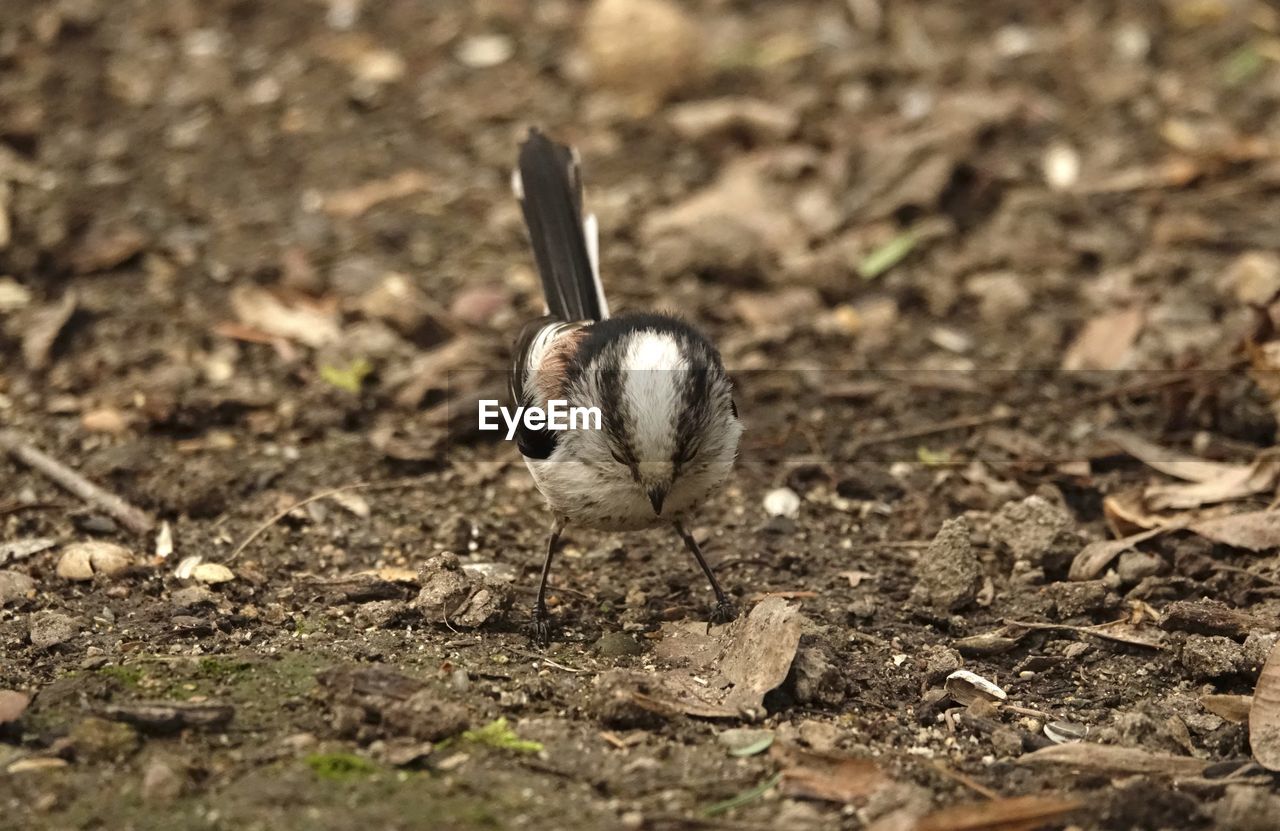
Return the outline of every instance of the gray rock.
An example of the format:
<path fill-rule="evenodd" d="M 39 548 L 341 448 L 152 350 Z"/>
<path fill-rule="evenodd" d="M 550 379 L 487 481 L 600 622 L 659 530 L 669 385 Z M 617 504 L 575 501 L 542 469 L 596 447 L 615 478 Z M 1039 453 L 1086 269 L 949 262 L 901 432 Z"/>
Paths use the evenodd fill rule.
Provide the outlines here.
<path fill-rule="evenodd" d="M 407 602 L 395 600 L 378 600 L 362 604 L 356 608 L 354 616 L 357 626 L 364 628 L 386 628 L 394 625 L 408 617 L 410 612 L 410 606 Z"/>
<path fill-rule="evenodd" d="M 633 636 L 623 632 L 610 632 L 601 636 L 593 646 L 593 650 L 602 658 L 618 658 L 628 656 L 637 656 L 643 654 L 643 647 L 637 642 Z"/>
<path fill-rule="evenodd" d="M 1182 650 L 1181 663 L 1195 679 L 1208 679 L 1228 674 L 1239 670 L 1245 661 L 1243 646 L 1230 639 L 1222 636 L 1193 635 L 1188 635 Z"/>
<path fill-rule="evenodd" d="M 929 644 L 921 647 L 916 656 L 918 662 L 924 663 L 924 678 L 926 685 L 934 685 L 963 666 L 963 659 L 959 652 L 954 649 L 938 644 Z"/>
<path fill-rule="evenodd" d="M 1058 582 L 1046 586 L 1043 591 L 1050 600 L 1060 619 L 1067 619 L 1108 610 L 1116 607 L 1120 599 L 1111 592 L 1105 582 L 1100 580 L 1075 582 Z"/>
<path fill-rule="evenodd" d="M 0 608 L 29 597 L 34 592 L 35 584 L 34 580 L 26 574 L 15 571 L 4 570 L 0 572 Z"/>
<path fill-rule="evenodd" d="M 80 632 L 80 625 L 77 620 L 69 616 L 55 612 L 47 611 L 33 614 L 30 619 L 29 626 L 29 636 L 32 644 L 39 648 L 49 648 L 63 643 L 75 637 Z"/>
<path fill-rule="evenodd" d="M 812 646 L 802 646 L 797 652 L 792 665 L 789 677 L 792 694 L 799 704 L 809 705 L 835 707 L 843 703 L 846 693 L 843 676 L 831 662 L 823 649 Z"/>
<path fill-rule="evenodd" d="M 969 523 L 963 517 L 946 521 L 924 554 L 920 566 L 920 574 L 913 595 L 914 601 L 948 611 L 955 611 L 973 602 L 977 595 L 982 576 L 980 564 L 971 544 Z"/>
<path fill-rule="evenodd" d="M 1242 669 L 1249 672 L 1258 673 L 1266 662 L 1273 649 L 1280 643 L 1280 633 L 1272 632 L 1254 632 L 1249 634 L 1243 644 Z"/>
<path fill-rule="evenodd" d="M 1016 558 L 1029 561 L 1035 565 L 1052 564 L 1075 555 L 1081 544 L 1074 530 L 1074 520 L 1065 508 L 1039 495 L 1033 495 L 1022 500 L 1007 503 L 991 518 L 990 533 L 992 539 L 1008 548 Z"/>
<path fill-rule="evenodd" d="M 194 585 L 174 591 L 170 598 L 171 604 L 175 610 L 186 611 L 209 605 L 213 605 L 216 601 L 214 594 L 208 589 L 203 586 Z"/>
<path fill-rule="evenodd" d="M 1133 550 L 1121 554 L 1116 565 L 1116 571 L 1122 583 L 1126 585 L 1133 585 L 1148 577 L 1154 576 L 1162 572 L 1165 567 L 1165 561 L 1159 555 Z"/>
<path fill-rule="evenodd" d="M 185 785 L 185 777 L 181 775 L 168 763 L 160 759 L 152 759 L 147 765 L 144 771 L 141 789 L 141 794 L 144 800 L 150 802 L 170 802 L 182 795 Z"/>
<path fill-rule="evenodd" d="M 456 555 L 446 553 L 429 560 L 418 573 L 422 589 L 413 604 L 432 623 L 444 623 L 463 628 L 475 628 L 501 616 L 508 606 L 510 597 L 508 587 L 487 581 L 464 570 Z"/>

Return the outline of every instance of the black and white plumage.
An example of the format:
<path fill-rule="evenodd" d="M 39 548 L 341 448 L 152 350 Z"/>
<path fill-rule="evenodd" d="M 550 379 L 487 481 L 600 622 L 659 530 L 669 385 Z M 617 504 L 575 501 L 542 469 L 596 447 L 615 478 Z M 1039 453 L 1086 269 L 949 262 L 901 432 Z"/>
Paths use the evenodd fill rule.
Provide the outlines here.
<path fill-rule="evenodd" d="M 678 318 L 660 314 L 630 314 L 610 318 L 599 275 L 594 217 L 582 215 L 582 183 L 574 152 L 532 129 L 521 147 L 512 186 L 520 200 L 546 298 L 547 315 L 526 325 L 517 342 L 512 394 L 518 405 L 545 407 L 548 400 L 564 400 L 569 406 L 599 407 L 602 428 L 561 431 L 519 429 L 517 437 L 520 450 L 554 517 L 534 615 L 535 636 L 545 641 L 549 633 L 545 596 L 546 581 L 558 536 L 567 524 L 614 532 L 669 525 L 675 528 L 700 565 L 716 594 L 715 620 L 732 619 L 733 608 L 682 522 L 722 485 L 732 469 L 742 428 L 732 396 L 732 386 L 716 349 L 704 335 Z"/>

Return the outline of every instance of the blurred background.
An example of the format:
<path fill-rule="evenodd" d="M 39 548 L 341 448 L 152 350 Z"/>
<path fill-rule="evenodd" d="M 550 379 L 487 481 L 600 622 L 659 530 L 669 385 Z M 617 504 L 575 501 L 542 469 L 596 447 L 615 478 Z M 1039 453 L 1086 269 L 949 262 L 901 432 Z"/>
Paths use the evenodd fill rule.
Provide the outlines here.
<path fill-rule="evenodd" d="M 580 149 L 612 309 L 675 309 L 712 334 L 738 380 L 747 428 L 740 473 L 699 529 L 715 561 L 745 553 L 726 581 L 753 591 L 814 590 L 805 612 L 833 627 L 827 654 L 866 683 L 857 703 L 896 713 L 934 669 L 883 670 L 888 652 L 932 648 L 937 632 L 908 609 L 919 553 L 947 519 L 1016 508 L 1006 528 L 1032 522 L 1018 505 L 1051 494 L 1053 527 L 1071 528 L 1070 548 L 1175 521 L 1144 497 L 1142 483 L 1179 448 L 1206 461 L 1263 466 L 1258 489 L 1228 497 L 1264 507 L 1280 470 L 1260 452 L 1274 441 L 1280 340 L 1280 10 L 1261 0 L 778 0 L 5 0 L 0 18 L 0 425 L 167 524 L 169 539 L 139 538 L 22 465 L 0 458 L 0 539 L 102 537 L 130 542 L 156 569 L 136 581 L 151 597 L 74 589 L 54 578 L 52 551 L 29 560 L 35 608 L 132 621 L 155 649 L 281 647 L 328 620 L 342 657 L 417 656 L 423 647 L 386 621 L 385 643 L 347 642 L 349 617 L 293 584 L 299 574 L 339 575 L 374 566 L 411 569 L 444 549 L 532 580 L 547 518 L 512 446 L 447 433 L 446 421 L 501 381 L 512 339 L 543 302 L 509 179 L 517 143 L 531 124 Z M 662 537 L 608 543 L 571 533 L 564 574 L 569 619 L 587 643 L 615 618 L 640 629 L 699 613 L 702 599 Z M 1275 586 L 1204 566 L 1210 544 L 1177 538 L 1104 587 L 1084 624 L 1108 620 L 1121 582 L 1143 602 L 1212 592 L 1247 606 Z M 279 519 L 240 558 L 206 630 L 170 630 L 168 554 L 223 560 L 272 515 Z M 1013 562 L 997 531 L 977 539 L 1000 618 L 1041 615 L 1044 584 L 1069 586 L 1061 549 Z M 0 634 L 30 659 L 28 686 L 74 671 L 82 656 L 41 652 L 21 615 L 4 619 Z M 1133 683 L 1148 666 L 1122 653 L 1109 677 L 1129 680 L 1094 697 L 1138 708 L 1164 694 Z M 1192 725 L 1196 750 L 1218 761 L 1243 754 L 1242 728 Z M 578 694 L 517 674 L 549 704 L 492 693 L 513 714 L 552 711 Z M 296 504 L 329 487 L 425 475 L 416 487 Z M 1134 731 L 1164 750 L 1190 747 L 1159 712 Z M 916 741 L 917 724 L 888 722 L 859 737 L 901 749 Z M 1155 790 L 1112 818 L 1120 829 L 1173 794 Z M 89 624 L 106 655 L 119 649 L 115 619 Z M 1032 676 L 1035 706 L 1051 709 L 1057 688 Z M 438 662 L 450 633 L 428 630 L 429 659 Z M 1100 431 L 1123 426 L 1149 442 L 1101 440 Z M 1162 668 L 1198 683 L 1213 673 L 1175 663 Z M 1201 809 L 1173 801 L 1169 828 Z M 880 632 L 879 645 L 843 634 L 848 628 Z M 1013 656 L 990 670 L 1016 676 Z M 1109 723 L 1100 709 L 1073 717 Z"/>

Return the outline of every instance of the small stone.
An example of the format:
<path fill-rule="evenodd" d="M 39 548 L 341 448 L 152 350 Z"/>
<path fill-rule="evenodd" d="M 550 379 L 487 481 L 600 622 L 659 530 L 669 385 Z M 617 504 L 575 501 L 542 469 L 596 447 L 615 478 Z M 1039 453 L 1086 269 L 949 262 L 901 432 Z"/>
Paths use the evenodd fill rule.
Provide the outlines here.
<path fill-rule="evenodd" d="M 88 432 L 104 433 L 114 435 L 123 435 L 128 429 L 129 425 L 128 420 L 122 412 L 114 408 L 107 407 L 87 411 L 81 415 L 81 426 Z"/>
<path fill-rule="evenodd" d="M 1004 323 L 1022 314 L 1032 306 L 1033 298 L 1024 278 L 1013 272 L 985 272 L 970 277 L 965 284 L 965 293 L 978 298 L 979 314 L 984 320 L 993 323 Z"/>
<path fill-rule="evenodd" d="M 179 797 L 184 789 L 184 778 L 177 773 L 172 766 L 160 759 L 154 759 L 146 766 L 143 776 L 141 794 L 144 800 L 150 802 L 169 802 Z"/>
<path fill-rule="evenodd" d="M 829 722 L 812 719 L 807 719 L 797 724 L 797 732 L 800 739 L 812 749 L 820 753 L 828 753 L 835 750 L 844 734 L 838 726 Z"/>
<path fill-rule="evenodd" d="M 73 638 L 79 633 L 80 625 L 73 617 L 56 612 L 46 611 L 36 613 L 31 616 L 29 624 L 29 636 L 32 644 L 38 648 L 46 649 L 64 643 Z"/>
<path fill-rule="evenodd" d="M 191 570 L 191 577 L 198 582 L 206 584 L 218 584 L 230 582 L 236 579 L 236 575 L 227 567 L 219 563 L 200 563 Z"/>
<path fill-rule="evenodd" d="M 470 722 L 466 708 L 457 703 L 441 699 L 437 690 L 424 689 L 413 694 L 407 700 L 393 704 L 382 713 L 388 729 L 399 735 L 408 736 L 420 741 L 435 742 L 458 734 L 467 729 Z"/>
<path fill-rule="evenodd" d="M 1016 729 L 1002 725 L 992 732 L 990 738 L 993 748 L 999 758 L 1008 758 L 1020 756 L 1023 751 L 1023 742 L 1020 734 Z"/>
<path fill-rule="evenodd" d="M 64 550 L 57 565 L 56 572 L 62 578 L 75 581 L 87 581 L 99 576 L 110 578 L 124 573 L 133 563 L 134 557 L 130 550 L 114 543 L 98 541 L 69 544 Z"/>
<path fill-rule="evenodd" d="M 500 314 L 511 307 L 511 298 L 501 287 L 480 286 L 462 290 L 450 304 L 450 315 L 461 322 L 475 326 L 490 326 Z"/>
<path fill-rule="evenodd" d="M 483 69 L 498 66 L 509 60 L 514 55 L 515 45 L 511 38 L 501 34 L 489 33 L 469 37 L 463 40 L 455 51 L 455 55 L 461 64 L 474 69 Z"/>
<path fill-rule="evenodd" d="M 0 608 L 24 599 L 28 599 L 34 596 L 35 588 L 35 581 L 29 576 L 21 572 L 4 570 L 0 572 Z"/>
<path fill-rule="evenodd" d="M 409 604 L 403 601 L 395 600 L 378 600 L 359 605 L 355 612 L 355 623 L 361 628 L 389 628 L 409 617 L 411 609 Z"/>
<path fill-rule="evenodd" d="M 634 637 L 624 632 L 610 632 L 601 636 L 593 645 L 593 649 L 601 658 L 612 659 L 630 656 L 637 656 L 643 654 L 644 650 Z"/>
<path fill-rule="evenodd" d="M 191 586 L 174 591 L 170 598 L 170 602 L 175 610 L 184 611 L 216 603 L 216 598 L 214 594 L 202 586 Z"/>
<path fill-rule="evenodd" d="M 672 714 L 655 707 L 635 693 L 646 693 L 645 679 L 625 670 L 610 670 L 600 674 L 595 681 L 595 690 L 590 700 L 589 709 L 603 726 L 616 729 L 654 729 Z"/>
<path fill-rule="evenodd" d="M 1051 189 L 1060 191 L 1067 190 L 1074 186 L 1079 178 L 1081 163 L 1079 153 L 1071 146 L 1062 142 L 1056 142 L 1049 147 L 1042 160 L 1042 167 L 1045 180 Z"/>
<path fill-rule="evenodd" d="M 1051 583 L 1042 590 L 1048 597 L 1062 620 L 1108 610 L 1116 607 L 1119 603 L 1118 597 L 1111 592 L 1104 580 Z"/>
<path fill-rule="evenodd" d="M 1242 670 L 1254 673 L 1260 672 L 1272 651 L 1280 641 L 1280 633 L 1274 632 L 1252 632 L 1245 639 L 1242 650 Z"/>
<path fill-rule="evenodd" d="M 0 690 L 0 729 L 19 720 L 30 703 L 30 696 L 13 690 Z"/>
<path fill-rule="evenodd" d="M 465 571 L 456 555 L 446 553 L 428 560 L 418 574 L 422 588 L 413 604 L 430 622 L 470 628 L 475 628 L 501 616 L 508 606 L 510 599 L 508 587 L 495 583 L 490 583 Z"/>
<path fill-rule="evenodd" d="M 938 644 L 929 644 L 920 648 L 917 652 L 917 659 L 923 662 L 925 683 L 929 685 L 936 684 L 958 669 L 962 668 L 964 661 L 959 652 L 954 649 Z"/>
<path fill-rule="evenodd" d="M 771 491 L 764 497 L 763 506 L 766 514 L 771 517 L 783 517 L 794 520 L 798 515 L 801 503 L 800 497 L 792 490 L 788 488 L 778 488 Z"/>
<path fill-rule="evenodd" d="M 1182 650 L 1181 661 L 1192 677 L 1198 680 L 1210 679 L 1238 671 L 1245 662 L 1244 650 L 1241 645 L 1226 637 L 1197 635 L 1188 635 Z"/>
<path fill-rule="evenodd" d="M 832 663 L 823 649 L 815 646 L 804 646 L 798 650 L 792 664 L 787 684 L 797 702 L 803 705 L 826 707 L 836 707 L 844 702 L 846 694 L 844 677 Z"/>
<path fill-rule="evenodd" d="M 965 518 L 947 519 L 921 558 L 918 581 L 912 595 L 915 602 L 954 612 L 976 600 L 982 576 L 981 567 L 970 540 L 970 528 Z"/>
<path fill-rule="evenodd" d="M 1116 572 L 1123 584 L 1128 585 L 1133 585 L 1148 577 L 1154 576 L 1162 572 L 1165 566 L 1164 560 L 1157 555 L 1132 549 L 1121 554 L 1116 565 Z"/>
<path fill-rule="evenodd" d="M 990 533 L 992 538 L 1009 549 L 1017 559 L 1026 560 L 1035 565 L 1042 565 L 1048 560 L 1074 556 L 1079 550 L 1079 540 L 1064 541 L 1063 537 L 1073 537 L 1074 520 L 1064 508 L 1039 495 L 1033 495 L 1022 500 L 1009 502 L 1002 506 L 991 521 Z"/>

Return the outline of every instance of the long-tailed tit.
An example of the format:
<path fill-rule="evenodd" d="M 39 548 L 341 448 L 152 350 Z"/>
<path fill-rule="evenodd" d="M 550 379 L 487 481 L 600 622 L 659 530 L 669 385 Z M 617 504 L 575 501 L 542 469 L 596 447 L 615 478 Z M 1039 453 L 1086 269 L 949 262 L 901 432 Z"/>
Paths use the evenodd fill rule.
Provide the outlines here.
<path fill-rule="evenodd" d="M 575 153 L 532 128 L 521 147 L 512 186 L 521 203 L 545 296 L 547 315 L 525 325 L 516 346 L 511 396 L 519 406 L 545 408 L 553 399 L 574 407 L 598 407 L 600 429 L 531 429 L 524 423 L 517 430 L 518 446 L 553 516 L 533 617 L 533 637 L 544 643 L 550 639 L 550 625 L 545 599 L 548 577 L 558 539 L 567 524 L 615 532 L 668 525 L 674 528 L 705 574 L 716 597 L 712 621 L 728 622 L 737 614 L 684 522 L 725 481 L 734 463 L 742 427 L 718 350 L 705 336 L 683 321 L 663 314 L 628 314 L 610 318 L 599 275 L 595 217 L 583 215 L 581 179 Z"/>

